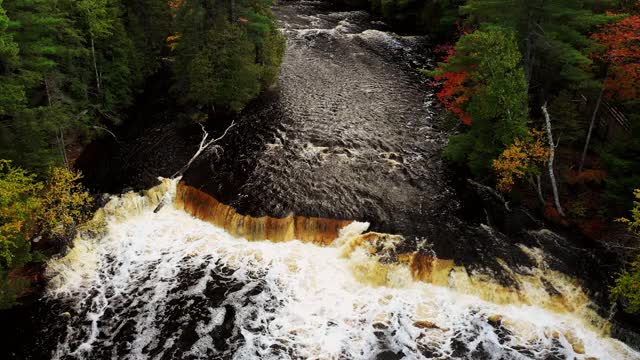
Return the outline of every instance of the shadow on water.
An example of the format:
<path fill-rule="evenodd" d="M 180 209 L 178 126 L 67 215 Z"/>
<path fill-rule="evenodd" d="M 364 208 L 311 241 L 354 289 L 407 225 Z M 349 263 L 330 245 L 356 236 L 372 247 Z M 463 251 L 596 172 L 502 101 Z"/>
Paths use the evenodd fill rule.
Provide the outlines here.
<path fill-rule="evenodd" d="M 279 83 L 260 97 L 234 119 L 239 123 L 216 147 L 199 158 L 184 176 L 184 182 L 209 194 L 245 215 L 282 217 L 295 215 L 371 222 L 374 231 L 404 235 L 404 239 L 397 252 L 423 251 L 465 266 L 469 273 L 485 274 L 503 286 L 518 287 L 516 275 L 526 275 L 537 263 L 520 246 L 543 249 L 547 267 L 580 279 L 581 284 L 599 307 L 597 311 L 606 318 L 609 307 L 605 289 L 616 266 L 596 244 L 581 244 L 547 231 L 540 231 L 542 224 L 523 209 L 510 209 L 488 188 L 472 185 L 441 160 L 440 152 L 447 141 L 433 93 L 415 69 L 432 66 L 427 37 L 396 35 L 364 11 L 339 11 L 323 2 L 282 2 L 275 10 L 288 42 Z M 131 117 L 136 119 L 116 130 L 117 141 L 108 135 L 88 146 L 76 165 L 84 172 L 86 183 L 96 192 L 120 193 L 128 188 L 138 190 L 154 186 L 157 176 L 169 177 L 191 158 L 201 137 L 200 128 L 191 123 L 186 110 L 175 104 L 168 91 L 169 82 L 166 70 L 150 81 Z M 40 358 L 66 335 L 66 305 L 55 300 L 39 300 L 6 314 L 20 324 L 17 330 L 4 335 L 16 346 L 12 358 Z M 210 303 L 197 303 L 202 297 L 174 304 L 168 317 L 191 316 L 221 304 L 220 299 L 246 284 L 233 284 L 225 279 L 224 268 L 210 275 L 220 289 L 211 291 Z M 216 347 L 224 353 L 224 339 L 240 336 L 229 327 L 234 312 L 227 308 Z M 214 134 L 221 134 L 232 117 L 219 115 L 206 126 Z M 132 333 L 125 323 L 105 324 L 111 333 L 119 332 L 124 347 Z M 118 312 L 120 318 L 135 317 L 140 310 L 124 302 Z M 638 345 L 633 333 L 614 327 L 614 335 Z M 186 329 L 177 342 L 194 343 L 194 329 Z M 165 335 L 174 332 L 175 320 L 161 323 Z M 198 278 L 199 274 L 184 273 L 177 286 Z M 380 358 L 401 358 L 402 354 L 390 351 L 380 354 Z M 145 350 L 150 357 L 162 344 Z M 97 358 L 110 358 L 106 349 Z M 561 292 L 549 284 L 548 293 Z M 68 314 L 76 319 L 87 314 Z"/>

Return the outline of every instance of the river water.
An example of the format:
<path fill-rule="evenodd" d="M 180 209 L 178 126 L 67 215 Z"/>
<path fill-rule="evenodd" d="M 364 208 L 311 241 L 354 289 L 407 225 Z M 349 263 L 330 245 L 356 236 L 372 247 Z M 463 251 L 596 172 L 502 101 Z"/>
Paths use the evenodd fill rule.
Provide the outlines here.
<path fill-rule="evenodd" d="M 395 35 L 367 12 L 338 10 L 322 1 L 281 2 L 275 9 L 288 44 L 279 84 L 239 115 L 237 127 L 216 147 L 202 155 L 185 175 L 181 187 L 172 179 L 146 191 L 113 196 L 79 235 L 71 252 L 47 263 L 48 286 L 31 319 L 36 330 L 26 343 L 25 357 L 67 359 L 415 359 L 639 359 L 640 354 L 610 335 L 615 330 L 604 304 L 602 263 L 592 251 L 575 247 L 566 239 L 543 228 L 524 229 L 509 237 L 480 221 L 469 222 L 459 216 L 464 205 L 438 155 L 447 138 L 440 126 L 432 92 L 415 69 L 432 66 L 427 38 Z M 195 150 L 198 139 L 192 130 L 185 135 L 160 130 L 146 132 L 126 157 L 128 173 L 137 168 L 147 183 L 156 175 L 171 176 Z M 212 195 L 224 204 L 209 212 L 201 204 L 214 204 Z M 485 196 L 496 197 L 485 188 Z"/>
<path fill-rule="evenodd" d="M 511 359 L 634 359 L 639 355 L 622 343 L 602 335 L 603 331 L 575 314 L 546 310 L 537 306 L 493 303 L 451 288 L 414 281 L 408 266 L 395 263 L 384 263 L 359 236 L 368 227 L 367 223 L 353 222 L 327 247 L 301 242 L 249 241 L 231 236 L 223 230 L 193 217 L 168 204 L 156 213 L 154 209 L 165 193 L 175 193 L 175 181 L 167 181 L 148 192 L 145 197 L 133 193 L 112 199 L 95 217 L 94 230 L 104 221 L 103 237 L 80 236 L 69 254 L 48 264 L 48 302 L 60 311 L 57 322 L 49 320 L 45 332 L 51 341 L 53 358 L 124 359 L 156 358 L 219 359 L 408 359 L 434 358 Z M 381 247 L 393 247 L 393 241 Z"/>

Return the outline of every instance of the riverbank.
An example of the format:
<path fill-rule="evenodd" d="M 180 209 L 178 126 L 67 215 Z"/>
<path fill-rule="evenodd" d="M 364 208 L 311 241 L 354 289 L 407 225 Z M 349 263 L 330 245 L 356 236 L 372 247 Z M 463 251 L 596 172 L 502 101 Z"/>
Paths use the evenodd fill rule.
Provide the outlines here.
<path fill-rule="evenodd" d="M 615 268 L 594 244 L 576 242 L 547 230 L 523 209 L 509 207 L 489 188 L 473 185 L 445 166 L 439 155 L 447 137 L 431 92 L 415 69 L 430 65 L 427 38 L 397 35 L 383 30 L 379 20 L 361 11 L 346 11 L 314 2 L 283 3 L 275 10 L 289 43 L 279 83 L 247 107 L 238 117 L 212 117 L 206 128 L 217 137 L 232 119 L 239 123 L 216 147 L 201 156 L 185 174 L 183 183 L 211 197 L 199 202 L 215 204 L 236 220 L 212 216 L 211 222 L 238 226 L 239 218 L 270 216 L 280 218 L 297 216 L 326 218 L 337 222 L 368 221 L 371 230 L 403 237 L 393 250 L 400 254 L 417 252 L 431 264 L 436 257 L 445 265 L 436 285 L 456 287 L 464 294 L 465 279 L 483 279 L 489 286 L 467 287 L 465 291 L 494 302 L 517 303 L 520 292 L 535 295 L 564 311 L 587 310 L 605 320 L 610 314 L 606 289 Z M 117 140 L 109 136 L 89 147 L 77 165 L 85 171 L 87 184 L 97 192 L 122 193 L 129 189 L 142 190 L 155 185 L 157 176 L 170 177 L 191 158 L 201 138 L 201 128 L 180 115 L 189 112 L 174 105 L 160 78 L 150 84 L 138 110 L 139 126 L 115 131 Z M 128 241 L 111 240 L 118 246 L 129 243 L 146 248 L 127 234 L 154 222 L 151 233 L 138 234 L 152 244 L 160 236 L 165 244 L 188 244 L 192 239 L 176 234 L 191 228 L 174 228 L 176 239 L 162 235 L 178 223 L 203 229 L 203 234 L 193 234 L 209 251 L 218 251 L 205 241 L 207 236 L 220 236 L 227 251 L 232 251 L 234 240 L 271 257 L 270 243 L 248 244 L 169 209 L 155 218 L 148 210 L 143 221 L 132 220 L 120 234 Z M 96 292 L 78 292 L 85 300 L 71 297 L 63 301 L 34 302 L 32 311 L 15 310 L 15 316 L 42 317 L 53 321 L 67 318 L 68 308 L 78 306 L 84 311 L 68 315 L 82 329 L 81 317 L 93 311 L 81 303 L 95 301 Z M 212 281 L 213 300 L 219 308 L 222 292 L 233 293 L 247 283 L 226 282 L 229 274 L 212 265 L 222 284 Z M 100 282 L 87 285 L 111 287 L 109 271 L 125 274 L 116 254 L 106 251 Z M 115 339 L 119 346 L 134 341 L 135 327 L 128 322 L 116 323 L 111 312 L 99 322 L 112 330 L 123 325 L 122 336 Z M 179 294 L 185 289 L 177 280 L 198 281 L 201 269 L 184 257 L 186 265 L 174 283 Z M 177 331 L 179 314 L 189 311 L 178 296 L 165 332 Z M 613 327 L 613 334 L 632 345 L 639 345 L 628 323 Z M 334 260 L 333 249 L 295 245 L 291 248 L 322 252 L 329 263 L 345 267 L 343 260 Z M 123 278 L 130 290 L 130 302 L 138 289 L 148 296 L 157 290 Z M 266 220 L 250 230 L 265 238 L 278 222 Z M 121 320 L 141 315 L 135 306 L 131 311 L 113 301 Z M 53 349 L 63 340 L 60 333 L 43 339 L 42 349 Z M 163 251 L 183 252 L 184 248 L 151 248 L 157 262 L 164 262 Z M 137 258 L 144 266 L 140 271 L 152 277 L 156 265 Z M 198 340 L 193 330 L 178 350 Z M 221 327 L 229 325 L 231 310 L 225 307 Z M 81 333 L 70 341 L 72 347 L 80 345 L 85 334 Z M 34 328 L 28 326 L 14 333 L 25 337 Z M 194 205 L 187 210 L 199 217 Z M 198 309 L 205 314 L 205 300 Z M 338 228 L 330 228 L 334 239 Z M 263 281 L 258 275 L 250 281 Z M 279 248 L 288 251 L 286 243 Z"/>

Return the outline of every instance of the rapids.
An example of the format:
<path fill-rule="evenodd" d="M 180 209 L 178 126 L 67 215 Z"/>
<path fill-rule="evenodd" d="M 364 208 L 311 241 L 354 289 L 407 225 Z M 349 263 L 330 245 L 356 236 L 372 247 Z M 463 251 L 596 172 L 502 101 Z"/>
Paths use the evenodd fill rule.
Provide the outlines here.
<path fill-rule="evenodd" d="M 401 264 L 384 264 L 359 237 L 368 227 L 367 223 L 354 222 L 342 229 L 337 239 L 326 247 L 294 240 L 289 242 L 251 241 L 231 236 L 222 229 L 192 217 L 171 204 L 177 181 L 164 180 L 162 184 L 146 192 L 144 196 L 132 193 L 113 198 L 94 217 L 92 231 L 85 231 L 76 239 L 74 248 L 65 256 L 49 262 L 47 299 L 62 311 L 45 332 L 58 339 L 52 358 L 123 359 L 219 358 L 250 359 L 382 359 L 462 358 L 485 359 L 635 359 L 640 355 L 619 341 L 603 336 L 601 331 L 571 313 L 545 310 L 536 306 L 491 303 L 451 288 L 414 281 L 409 267 Z M 377 279 L 379 266 L 387 266 L 382 283 Z M 155 214 L 154 210 L 161 201 L 168 203 Z M 382 247 L 393 247 L 393 242 Z"/>
<path fill-rule="evenodd" d="M 608 317 L 605 289 L 611 270 L 593 248 L 583 248 L 535 223 L 526 228 L 518 221 L 508 236 L 491 226 L 500 212 L 531 218 L 528 213 L 510 208 L 490 190 L 477 184 L 478 199 L 470 203 L 457 193 L 439 154 L 446 141 L 430 87 L 414 70 L 432 65 L 427 37 L 396 35 L 364 11 L 339 11 L 325 1 L 281 1 L 274 9 L 288 43 L 279 83 L 235 118 L 237 125 L 226 137 L 195 160 L 182 181 L 166 180 L 154 187 L 158 175 L 169 177 L 189 161 L 199 140 L 200 128 L 181 127 L 163 107 L 148 116 L 153 127 L 123 136 L 106 151 L 99 144 L 91 149 L 107 159 L 85 158 L 86 180 L 100 190 L 125 194 L 111 197 L 79 233 L 70 252 L 47 263 L 47 291 L 27 315 L 33 328 L 15 335 L 26 358 L 87 359 L 420 359 L 639 359 L 640 355 L 612 335 L 638 347 L 638 338 Z M 146 190 L 140 193 L 120 191 L 129 186 Z M 464 206 L 480 214 L 466 219 Z"/>

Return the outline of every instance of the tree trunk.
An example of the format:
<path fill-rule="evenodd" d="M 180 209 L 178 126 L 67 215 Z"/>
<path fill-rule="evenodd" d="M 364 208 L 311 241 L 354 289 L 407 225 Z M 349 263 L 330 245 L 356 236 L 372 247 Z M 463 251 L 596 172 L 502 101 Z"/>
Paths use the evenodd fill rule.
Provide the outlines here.
<path fill-rule="evenodd" d="M 528 14 L 527 26 L 526 49 L 524 58 L 525 70 L 525 75 L 527 83 L 527 89 L 530 89 L 531 75 L 533 64 L 533 46 L 532 41 L 533 43 L 532 34 L 532 19 L 531 21 L 532 15 L 530 11 Z"/>
<path fill-rule="evenodd" d="M 544 207 L 545 203 L 545 200 L 542 192 L 541 177 L 541 176 L 537 174 L 535 178 L 531 177 L 530 180 L 536 191 L 537 196 L 539 200 Z"/>
<path fill-rule="evenodd" d="M 61 148 L 64 162 L 66 168 L 69 169 L 70 169 L 68 159 L 66 153 L 66 147 L 65 145 L 63 132 L 61 128 L 59 128 L 61 144 Z"/>
<path fill-rule="evenodd" d="M 44 83 L 45 85 L 45 89 L 47 97 L 48 105 L 50 108 L 52 105 L 51 96 L 49 88 L 47 79 L 46 74 L 43 74 Z"/>
<path fill-rule="evenodd" d="M 93 34 L 90 34 L 90 39 L 92 56 L 94 71 L 95 71 L 96 83 L 97 89 L 100 94 L 101 91 L 101 82 L 99 72 L 97 67 L 97 63 L 95 51 L 94 41 Z"/>
<path fill-rule="evenodd" d="M 593 112 L 584 147 L 582 154 L 580 163 L 578 171 L 581 172 L 583 171 L 584 164 L 591 139 L 593 130 L 602 101 L 603 96 L 605 88 L 605 83 L 608 76 L 606 76 L 599 94 L 596 104 L 596 106 Z"/>
<path fill-rule="evenodd" d="M 560 203 L 557 185 L 553 167 L 554 160 L 555 154 L 555 146 L 552 133 L 551 127 L 551 123 L 549 114 L 547 110 L 547 105 L 546 103 L 541 107 L 545 117 L 546 127 L 548 138 L 550 153 L 548 164 L 548 169 L 552 187 L 555 205 L 557 210 L 560 215 L 564 217 L 565 215 Z"/>

